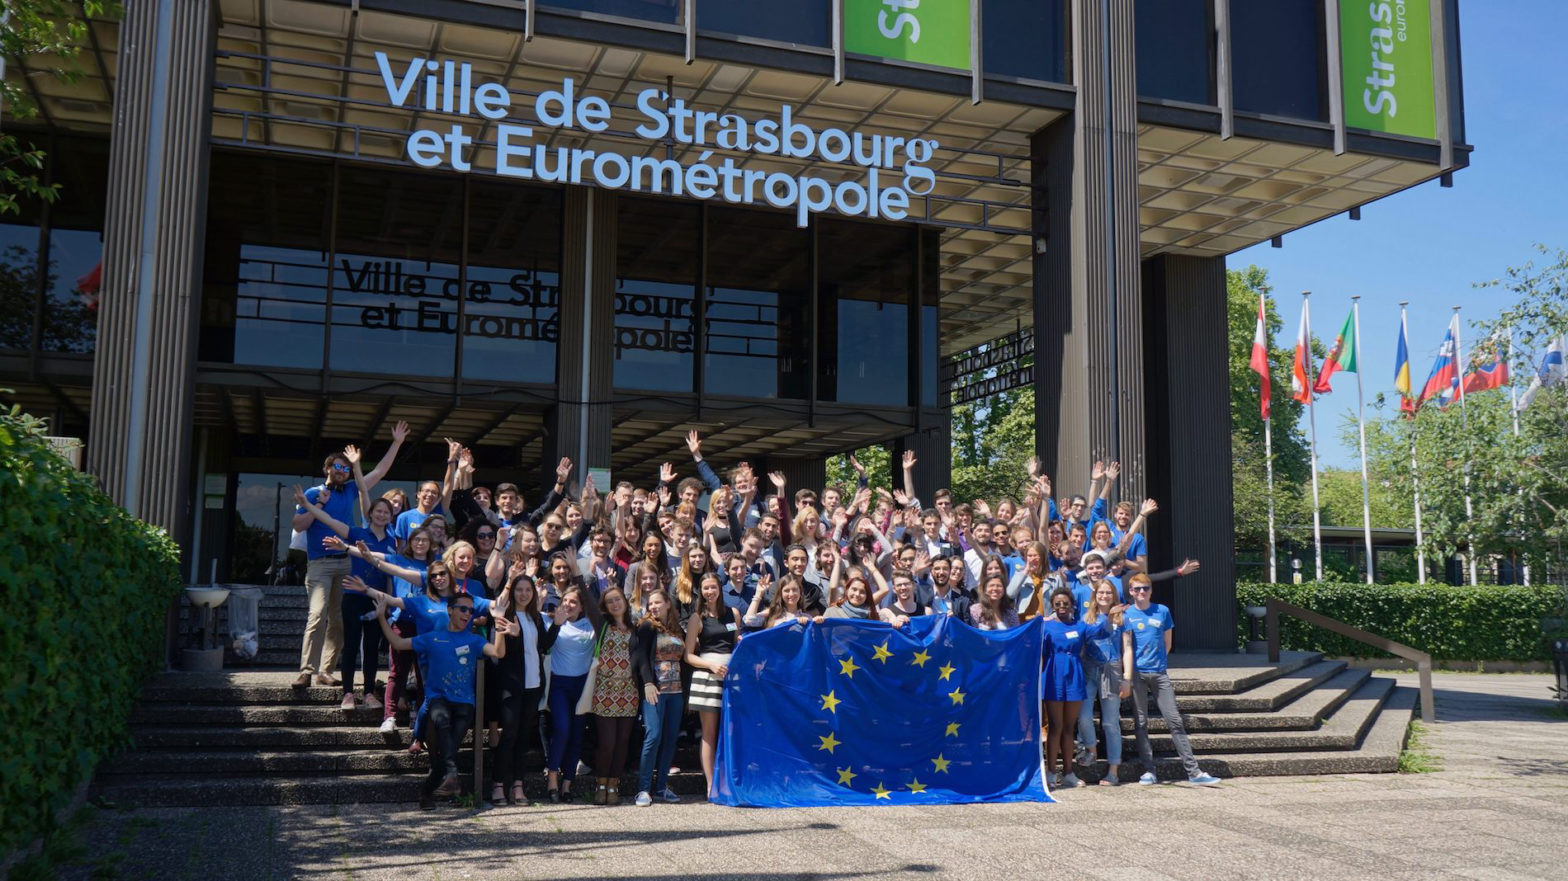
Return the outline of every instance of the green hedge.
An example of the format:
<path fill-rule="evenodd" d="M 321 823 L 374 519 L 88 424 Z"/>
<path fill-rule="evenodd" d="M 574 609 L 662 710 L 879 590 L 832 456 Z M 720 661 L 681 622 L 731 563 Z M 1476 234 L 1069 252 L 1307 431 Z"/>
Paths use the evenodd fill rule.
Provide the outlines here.
<path fill-rule="evenodd" d="M 1243 584 L 1236 585 L 1239 605 L 1262 605 L 1271 596 L 1427 652 L 1437 661 L 1527 661 L 1550 660 L 1541 625 L 1542 618 L 1563 617 L 1564 591 L 1556 586 L 1454 586 L 1443 584 L 1367 585 L 1363 583 Z M 1366 645 L 1286 616 L 1281 616 L 1281 644 L 1286 649 L 1319 651 L 1339 657 L 1390 657 Z M 1239 614 L 1240 638 L 1246 640 L 1247 616 Z"/>
<path fill-rule="evenodd" d="M 4 622 L 0 629 L 1 684 L 0 729 L 6 740 L 0 762 L 0 857 L 42 837 L 79 784 L 88 781 L 99 760 L 119 749 L 127 735 L 127 717 L 141 681 L 162 664 L 166 610 L 181 588 L 178 547 L 164 532 L 132 518 L 97 488 L 92 478 L 73 469 L 43 438 L 40 424 L 15 409 L 0 412 L 0 524 Z"/>

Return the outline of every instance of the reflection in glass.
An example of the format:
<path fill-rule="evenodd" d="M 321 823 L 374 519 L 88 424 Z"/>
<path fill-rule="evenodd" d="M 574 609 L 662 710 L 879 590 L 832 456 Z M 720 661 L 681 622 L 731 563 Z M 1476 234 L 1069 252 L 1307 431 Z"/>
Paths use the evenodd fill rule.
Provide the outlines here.
<path fill-rule="evenodd" d="M 424 378 L 444 378 L 452 375 L 458 319 L 459 268 L 462 222 L 462 184 L 449 178 L 344 166 L 340 171 L 329 364 L 333 369 L 375 373 L 390 372 Z"/>
<path fill-rule="evenodd" d="M 328 268 L 331 167 L 325 164 L 283 159 L 258 160 L 254 155 L 219 152 L 212 153 L 199 356 L 200 360 L 253 365 L 319 369 L 323 365 Z"/>
<path fill-rule="evenodd" d="M 295 485 L 312 486 L 321 483 L 320 474 L 314 477 L 284 474 L 243 473 L 238 475 L 234 502 L 233 537 L 230 554 L 230 582 L 244 584 L 267 584 L 271 579 L 271 567 L 287 557 L 294 507 L 291 497 L 291 487 Z"/>
<path fill-rule="evenodd" d="M 1066 41 L 1068 19 L 1065 0 L 982 0 L 982 63 L 987 74 L 1015 77 L 1058 83 L 1068 83 Z"/>
<path fill-rule="evenodd" d="M 559 330 L 559 270 L 561 243 L 561 191 L 474 179 L 471 183 L 465 328 L 462 357 L 464 378 L 548 384 L 556 379 L 556 353 Z"/>
<path fill-rule="evenodd" d="M 34 218 L 24 216 L 25 223 L 0 223 L 0 349 L 26 350 L 31 348 L 34 316 L 40 284 L 38 260 L 38 250 L 41 231 Z"/>
<path fill-rule="evenodd" d="M 809 394 L 808 357 L 809 345 L 810 231 L 796 226 L 793 217 L 781 213 L 713 207 L 708 218 L 708 282 L 705 331 L 704 392 L 713 394 L 758 397 L 808 398 Z"/>
<path fill-rule="evenodd" d="M 1327 119 L 1323 61 L 1324 50 L 1323 4 L 1317 0 L 1277 0 L 1267 3 L 1230 1 L 1234 103 L 1237 110 L 1298 119 L 1323 121 Z"/>
<path fill-rule="evenodd" d="M 547 9 L 551 7 L 584 11 L 626 18 L 675 24 L 680 22 L 683 0 L 539 0 L 539 7 Z"/>
<path fill-rule="evenodd" d="M 700 205 L 647 198 L 622 197 L 618 205 L 617 240 L 617 273 L 614 310 L 614 387 L 619 388 L 679 392 L 693 391 L 693 356 L 695 345 L 695 298 L 700 247 Z"/>
<path fill-rule="evenodd" d="M 787 3 L 776 0 L 698 0 L 696 19 L 699 31 L 760 38 L 778 42 L 827 47 L 832 45 L 830 0 L 791 0 Z"/>
<path fill-rule="evenodd" d="M 1135 11 L 1136 78 L 1138 95 L 1208 105 L 1215 104 L 1212 79 L 1213 0 L 1136 0 Z"/>
<path fill-rule="evenodd" d="M 914 234 L 910 228 L 824 219 L 819 229 L 821 319 L 819 353 L 837 353 L 834 363 L 820 365 L 819 397 L 837 402 L 902 406 L 910 405 L 909 308 L 914 286 L 916 252 Z"/>
<path fill-rule="evenodd" d="M 52 352 L 91 353 L 95 347 L 99 297 L 102 280 L 102 232 L 108 184 L 108 142 L 99 140 L 57 139 L 49 158 L 53 178 L 60 186 L 60 196 L 49 208 L 49 264 L 41 349 Z"/>

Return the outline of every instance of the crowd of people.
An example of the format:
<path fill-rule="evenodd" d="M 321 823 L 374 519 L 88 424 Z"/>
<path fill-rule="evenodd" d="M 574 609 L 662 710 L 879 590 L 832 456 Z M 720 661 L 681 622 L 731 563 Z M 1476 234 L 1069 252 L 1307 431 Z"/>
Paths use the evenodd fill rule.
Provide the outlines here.
<path fill-rule="evenodd" d="M 737 641 L 765 628 L 837 618 L 879 620 L 900 628 L 919 615 L 947 615 L 981 630 L 1005 629 L 1039 616 L 1045 633 L 1040 679 L 1045 765 L 1052 787 L 1086 786 L 1077 769 L 1110 787 L 1120 782 L 1122 702 L 1131 696 L 1144 784 L 1156 781 L 1147 722 L 1151 700 L 1163 719 L 1192 783 L 1215 784 L 1193 758 L 1166 669 L 1173 622 L 1169 608 L 1151 602 L 1152 585 L 1197 571 L 1194 559 L 1170 571 L 1149 572 L 1145 523 L 1159 509 L 1155 501 L 1111 503 L 1120 467 L 1094 463 L 1088 494 L 1058 498 L 1037 460 L 1029 460 L 1022 497 L 960 502 L 940 488 L 927 504 L 915 494 L 916 456 L 903 454 L 901 488 L 874 488 L 854 455 L 855 485 L 790 490 L 782 473 L 759 474 L 742 461 L 721 477 L 704 458 L 699 433 L 687 434 L 694 475 L 663 463 L 650 489 L 625 480 L 601 492 L 588 477 L 572 488 L 573 462 L 562 458 L 546 496 L 530 509 L 515 483 L 478 484 L 472 452 L 451 439 L 443 478 L 421 482 L 412 500 L 399 489 L 373 495 L 408 434 L 399 422 L 390 449 L 369 473 L 352 445 L 325 459 L 322 485 L 295 489 L 294 528 L 305 535 L 309 611 L 296 684 L 342 686 L 341 707 L 380 710 L 383 734 L 396 734 L 400 710 L 408 713 L 414 751 L 429 751 L 431 767 L 421 804 L 459 792 L 457 749 L 472 726 L 481 726 L 490 749 L 488 798 L 509 804 L 524 801 L 524 756 L 540 735 L 549 800 L 617 804 L 628 761 L 636 757 L 638 806 L 677 799 L 667 786 L 677 740 L 688 727 L 699 740 L 701 768 L 711 790 L 725 675 Z M 376 686 L 383 646 L 391 664 L 383 689 Z M 1099 709 L 1107 771 L 1097 772 L 1102 740 L 1093 722 Z M 474 718 L 482 665 L 484 718 Z"/>

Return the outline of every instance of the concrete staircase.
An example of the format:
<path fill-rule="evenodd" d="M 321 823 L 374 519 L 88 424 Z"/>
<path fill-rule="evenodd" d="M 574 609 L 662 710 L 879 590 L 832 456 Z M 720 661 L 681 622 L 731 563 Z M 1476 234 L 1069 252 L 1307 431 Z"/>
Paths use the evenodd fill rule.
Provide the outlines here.
<path fill-rule="evenodd" d="M 338 709 L 339 688 L 291 688 L 306 608 L 302 587 L 269 587 L 261 608 L 261 655 L 250 664 L 234 659 L 223 673 L 166 673 L 147 683 L 130 719 L 135 748 L 99 768 L 94 794 L 122 806 L 414 802 L 428 759 L 408 753 L 409 731 L 401 725 L 393 736 L 379 734 L 380 712 Z M 1191 741 L 1203 768 L 1218 777 L 1378 772 L 1395 772 L 1416 703 L 1416 691 L 1312 653 L 1286 652 L 1277 666 L 1254 654 L 1174 654 L 1171 673 Z M 684 743 L 677 751 L 672 788 L 683 795 L 702 795 L 703 781 L 694 744 Z M 1158 776 L 1165 780 L 1185 777 L 1161 719 L 1150 722 Z M 1144 771 L 1137 755 L 1130 701 L 1123 701 L 1121 780 L 1131 783 Z M 542 757 L 535 754 L 527 765 L 530 797 L 543 798 Z M 1103 760 L 1083 778 L 1094 781 L 1107 771 Z M 629 799 L 635 792 L 635 781 L 623 779 L 622 794 Z M 459 767 L 472 769 L 472 752 L 464 749 Z M 472 790 L 471 775 L 464 773 L 465 789 Z"/>

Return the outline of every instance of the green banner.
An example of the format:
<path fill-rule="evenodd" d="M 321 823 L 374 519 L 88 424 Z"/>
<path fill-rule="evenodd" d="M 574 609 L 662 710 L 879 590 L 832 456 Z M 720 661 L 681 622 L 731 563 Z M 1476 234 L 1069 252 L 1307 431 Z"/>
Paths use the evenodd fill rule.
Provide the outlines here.
<path fill-rule="evenodd" d="M 844 0 L 844 39 L 846 52 L 967 70 L 971 69 L 970 36 L 970 0 Z"/>
<path fill-rule="evenodd" d="M 1436 138 L 1430 0 L 1340 0 L 1341 53 L 1346 126 L 1354 128 L 1432 139 Z"/>

